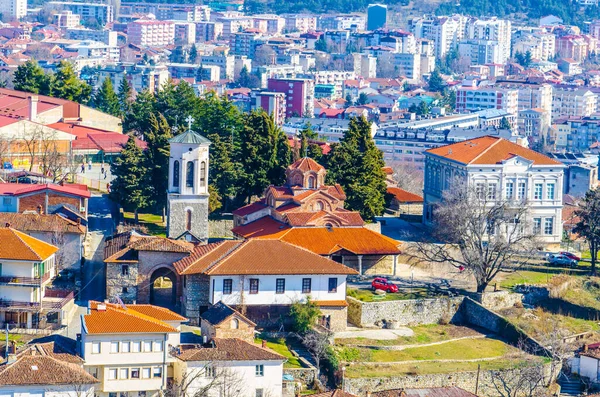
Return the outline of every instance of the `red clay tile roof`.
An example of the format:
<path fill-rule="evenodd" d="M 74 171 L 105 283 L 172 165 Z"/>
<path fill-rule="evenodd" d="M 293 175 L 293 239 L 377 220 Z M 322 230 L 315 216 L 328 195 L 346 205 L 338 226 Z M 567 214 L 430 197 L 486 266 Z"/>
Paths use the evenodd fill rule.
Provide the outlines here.
<path fill-rule="evenodd" d="M 155 318 L 129 307 L 122 308 L 122 305 L 90 301 L 90 314 L 83 315 L 84 327 L 88 334 L 104 334 L 127 333 L 175 333 L 179 331 L 161 320 Z M 161 316 L 166 316 L 162 313 Z M 106 309 L 99 309 L 103 307 Z"/>
<path fill-rule="evenodd" d="M 77 355 L 77 348 L 75 340 L 57 335 L 53 335 L 35 340 L 23 351 L 18 354 L 18 356 L 48 356 L 61 361 L 81 365 L 84 363 L 84 359 Z M 52 341 L 46 342 L 44 341 L 52 339 Z"/>
<path fill-rule="evenodd" d="M 386 166 L 387 167 L 383 167 L 383 171 L 388 175 L 392 175 L 393 174 L 393 170 L 392 167 Z"/>
<path fill-rule="evenodd" d="M 239 246 L 243 242 L 240 240 L 228 240 L 205 245 L 197 245 L 191 255 L 184 258 L 178 261 L 173 264 L 177 272 L 181 274 L 196 274 L 201 273 L 208 269 L 213 264 L 220 259 Z"/>
<path fill-rule="evenodd" d="M 348 306 L 348 303 L 344 300 L 330 300 L 328 301 L 313 301 L 315 302 L 317 306 L 324 307 L 344 307 Z"/>
<path fill-rule="evenodd" d="M 438 156 L 464 164 L 498 164 L 515 156 L 519 156 L 531 161 L 536 165 L 552 165 L 563 166 L 560 162 L 544 155 L 501 138 L 487 136 L 486 136 L 427 150 L 426 153 L 432 154 Z"/>
<path fill-rule="evenodd" d="M 321 393 L 306 395 L 306 397 L 358 397 L 358 396 L 343 391 L 339 389 L 335 389 L 337 390 L 329 391 Z"/>
<path fill-rule="evenodd" d="M 11 260 L 36 261 L 41 261 L 45 260 L 58 251 L 57 247 L 27 235 L 11 228 L 0 228 L 0 259 Z"/>
<path fill-rule="evenodd" d="M 373 397 L 478 397 L 475 395 L 465 390 L 455 386 L 449 387 L 439 387 L 423 388 L 401 389 L 397 389 L 375 392 L 370 395 Z"/>
<path fill-rule="evenodd" d="M 192 252 L 194 245 L 189 242 L 153 236 L 147 236 L 133 235 L 130 233 L 124 233 L 107 240 L 104 249 L 104 261 L 109 263 L 124 262 L 136 262 L 138 259 L 138 251 L 144 251 L 187 253 Z"/>
<path fill-rule="evenodd" d="M 245 238 L 268 236 L 274 236 L 290 228 L 290 226 L 276 220 L 269 216 L 266 216 L 247 224 L 238 226 L 233 228 L 232 231 L 235 235 Z"/>
<path fill-rule="evenodd" d="M 0 195 L 11 195 L 16 196 L 29 193 L 46 190 L 46 189 L 57 192 L 76 196 L 84 198 L 90 198 L 91 194 L 89 191 L 69 185 L 45 184 L 29 184 L 7 183 L 0 183 Z"/>
<path fill-rule="evenodd" d="M 174 356 L 183 361 L 199 361 L 203 362 L 208 361 L 268 361 L 272 360 L 281 361 L 285 361 L 285 357 L 276 353 L 269 349 L 235 338 L 226 339 L 214 338 L 214 347 L 198 347 L 186 348 L 186 345 L 181 346 L 181 353 Z"/>
<path fill-rule="evenodd" d="M 58 231 L 68 233 L 84 234 L 86 229 L 84 226 L 57 214 L 20 213 L 0 213 L 0 225 L 10 224 L 11 227 L 22 232 L 42 232 L 49 231 L 53 232 Z"/>
<path fill-rule="evenodd" d="M 261 200 L 255 202 L 239 208 L 233 211 L 233 215 L 244 216 L 258 211 L 268 207 L 265 205 L 265 199 L 261 199 Z"/>
<path fill-rule="evenodd" d="M 326 169 L 314 160 L 308 157 L 305 157 L 298 160 L 292 164 L 288 168 L 289 170 L 298 169 L 304 172 L 309 171 L 313 171 L 318 172 Z"/>
<path fill-rule="evenodd" d="M 149 316 L 162 321 L 180 321 L 184 322 L 189 320 L 188 319 L 174 312 L 163 307 L 147 304 L 131 304 L 126 306 L 132 309 L 147 316 Z"/>
<path fill-rule="evenodd" d="M 395 199 L 400 202 L 415 203 L 422 203 L 424 199 L 420 196 L 402 189 L 395 187 L 387 187 L 387 193 L 393 195 Z"/>
<path fill-rule="evenodd" d="M 364 222 L 358 212 L 348 211 L 336 211 L 332 212 L 324 211 L 319 211 L 317 212 L 290 212 L 285 215 L 288 221 L 291 226 L 304 226 L 313 224 L 318 220 L 322 218 L 329 217 L 341 220 L 344 226 L 363 226 Z"/>
<path fill-rule="evenodd" d="M 242 242 L 238 241 L 228 246 L 228 250 L 220 246 L 215 248 L 216 254 L 210 252 L 196 258 L 194 262 L 181 271 L 180 266 L 175 265 L 179 274 L 196 274 L 203 273 L 209 275 L 271 275 L 294 274 L 356 274 L 356 271 L 336 262 L 297 246 L 275 239 L 251 239 Z"/>
<path fill-rule="evenodd" d="M 98 383 L 98 380 L 88 373 L 79 365 L 63 361 L 50 356 L 44 356 L 20 355 L 14 363 L 5 365 L 0 371 L 0 385 L 7 386 L 33 386 L 56 385 L 92 385 Z"/>

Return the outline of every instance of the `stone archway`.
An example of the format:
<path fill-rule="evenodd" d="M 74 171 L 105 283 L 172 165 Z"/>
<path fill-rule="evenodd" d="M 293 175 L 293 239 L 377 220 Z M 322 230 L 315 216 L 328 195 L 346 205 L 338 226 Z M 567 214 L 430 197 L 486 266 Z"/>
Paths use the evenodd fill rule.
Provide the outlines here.
<path fill-rule="evenodd" d="M 177 277 L 173 270 L 166 267 L 162 267 L 155 270 L 152 274 L 150 281 L 150 304 L 159 306 L 174 310 L 176 309 L 177 301 Z"/>

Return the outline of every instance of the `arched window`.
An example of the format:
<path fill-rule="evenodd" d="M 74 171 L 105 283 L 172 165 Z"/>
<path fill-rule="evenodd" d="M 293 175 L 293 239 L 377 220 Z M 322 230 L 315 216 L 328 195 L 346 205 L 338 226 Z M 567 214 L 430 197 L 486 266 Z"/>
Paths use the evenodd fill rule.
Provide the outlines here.
<path fill-rule="evenodd" d="M 231 320 L 231 329 L 238 329 L 239 327 L 239 320 L 234 318 L 234 319 Z"/>
<path fill-rule="evenodd" d="M 193 188 L 194 184 L 194 164 L 192 161 L 188 161 L 186 167 L 186 187 L 188 187 Z"/>
<path fill-rule="evenodd" d="M 175 160 L 173 164 L 173 177 L 172 175 L 173 185 L 175 187 L 179 187 L 180 171 L 180 164 L 178 160 Z"/>
<path fill-rule="evenodd" d="M 324 207 L 323 203 L 321 201 L 317 201 L 315 205 L 317 211 L 322 211 Z"/>
<path fill-rule="evenodd" d="M 200 186 L 203 187 L 205 186 L 206 180 L 206 164 L 205 162 L 201 162 L 200 171 Z"/>
<path fill-rule="evenodd" d="M 312 189 L 313 188 L 315 188 L 315 177 L 313 176 L 309 176 L 308 179 L 308 187 Z"/>
<path fill-rule="evenodd" d="M 191 231 L 192 225 L 192 210 L 188 209 L 186 212 L 186 229 L 187 231 Z"/>

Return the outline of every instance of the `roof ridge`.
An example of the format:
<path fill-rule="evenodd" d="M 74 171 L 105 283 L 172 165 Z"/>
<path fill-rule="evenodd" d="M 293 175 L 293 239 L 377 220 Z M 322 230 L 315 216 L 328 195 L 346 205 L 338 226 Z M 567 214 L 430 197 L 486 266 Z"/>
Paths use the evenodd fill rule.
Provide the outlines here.
<path fill-rule="evenodd" d="M 468 162 L 467 164 L 471 164 L 477 160 L 479 158 L 486 153 L 504 139 L 499 137 L 498 138 L 487 135 L 486 137 L 487 137 L 497 140 L 491 145 L 490 145 L 480 153 Z M 465 143 L 474 141 L 472 140 L 468 140 L 470 141 L 466 141 Z"/>
<path fill-rule="evenodd" d="M 20 232 L 11 228 L 8 229 L 26 246 L 28 250 L 34 254 L 38 259 L 39 260 L 43 260 L 37 252 L 26 243 L 20 235 Z"/>
<path fill-rule="evenodd" d="M 238 244 L 231 248 L 219 257 L 209 264 L 209 266 L 202 272 L 206 274 L 209 271 L 216 269 L 222 262 L 241 247 L 250 242 L 250 239 L 246 239 L 248 240 L 243 240 Z"/>

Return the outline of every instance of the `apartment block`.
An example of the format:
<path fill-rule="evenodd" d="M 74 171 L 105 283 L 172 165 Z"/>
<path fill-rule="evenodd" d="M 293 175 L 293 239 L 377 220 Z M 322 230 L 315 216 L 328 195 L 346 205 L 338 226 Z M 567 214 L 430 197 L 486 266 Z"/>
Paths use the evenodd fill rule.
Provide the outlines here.
<path fill-rule="evenodd" d="M 518 110 L 518 91 L 514 89 L 508 89 L 493 87 L 461 87 L 457 89 L 456 98 L 456 110 L 459 112 L 483 110 L 484 109 L 502 109 L 512 114 L 516 114 Z"/>
<path fill-rule="evenodd" d="M 268 80 L 267 86 L 269 91 L 275 92 L 284 93 L 286 97 L 286 118 L 296 116 L 313 117 L 314 111 L 314 83 L 312 79 L 302 79 L 298 78 L 282 79 L 273 78 Z"/>

